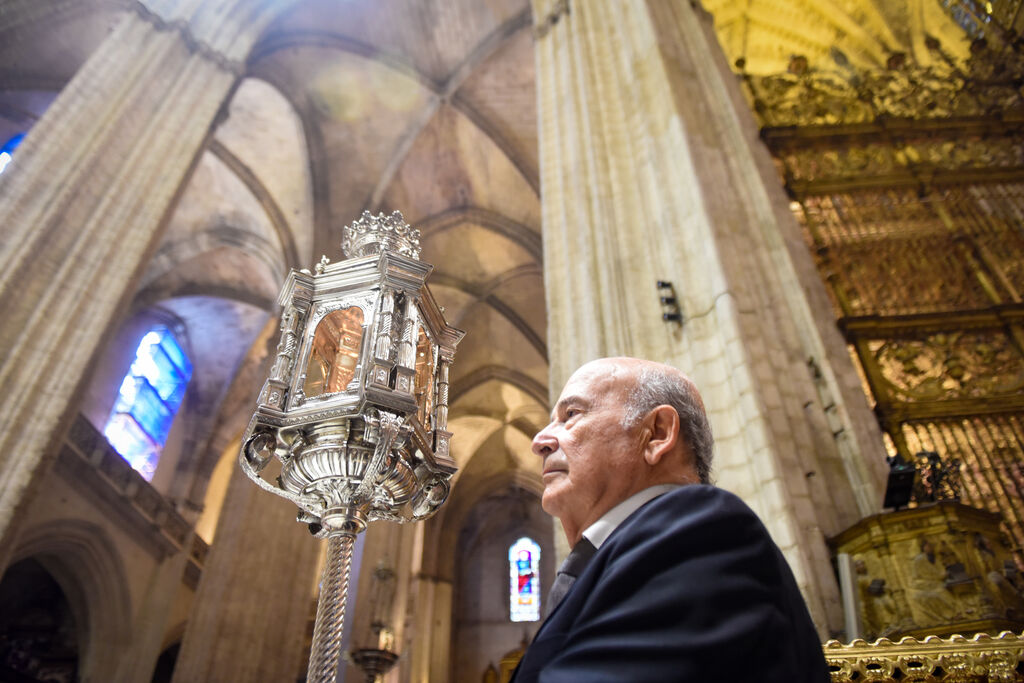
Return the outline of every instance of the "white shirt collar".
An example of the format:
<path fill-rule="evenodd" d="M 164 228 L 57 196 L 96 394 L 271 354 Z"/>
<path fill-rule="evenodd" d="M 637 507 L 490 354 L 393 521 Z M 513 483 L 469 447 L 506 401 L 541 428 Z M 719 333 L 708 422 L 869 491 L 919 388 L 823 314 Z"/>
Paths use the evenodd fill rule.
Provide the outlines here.
<path fill-rule="evenodd" d="M 680 487 L 680 484 L 662 484 L 649 487 L 635 494 L 613 507 L 598 520 L 584 530 L 582 534 L 598 549 L 618 526 L 630 515 L 646 503 L 663 494 Z"/>

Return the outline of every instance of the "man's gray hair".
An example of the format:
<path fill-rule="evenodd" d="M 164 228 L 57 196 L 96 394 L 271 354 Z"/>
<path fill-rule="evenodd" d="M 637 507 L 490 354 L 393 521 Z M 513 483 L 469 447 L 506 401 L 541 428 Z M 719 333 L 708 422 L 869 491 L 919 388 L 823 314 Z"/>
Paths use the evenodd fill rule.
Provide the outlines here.
<path fill-rule="evenodd" d="M 711 468 L 713 453 L 713 435 L 702 402 L 694 387 L 673 372 L 656 366 L 642 366 L 636 374 L 636 384 L 628 395 L 623 418 L 624 427 L 631 428 L 655 408 L 661 405 L 668 405 L 675 409 L 679 417 L 681 440 L 692 452 L 700 484 L 711 484 Z"/>

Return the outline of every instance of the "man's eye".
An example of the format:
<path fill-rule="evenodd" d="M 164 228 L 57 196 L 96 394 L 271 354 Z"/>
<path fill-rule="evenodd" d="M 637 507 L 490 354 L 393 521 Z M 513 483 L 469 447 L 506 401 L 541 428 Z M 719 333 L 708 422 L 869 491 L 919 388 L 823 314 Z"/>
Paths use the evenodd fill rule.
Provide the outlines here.
<path fill-rule="evenodd" d="M 566 412 L 566 417 L 567 419 L 571 418 L 579 413 L 580 412 L 576 409 L 568 409 Z"/>

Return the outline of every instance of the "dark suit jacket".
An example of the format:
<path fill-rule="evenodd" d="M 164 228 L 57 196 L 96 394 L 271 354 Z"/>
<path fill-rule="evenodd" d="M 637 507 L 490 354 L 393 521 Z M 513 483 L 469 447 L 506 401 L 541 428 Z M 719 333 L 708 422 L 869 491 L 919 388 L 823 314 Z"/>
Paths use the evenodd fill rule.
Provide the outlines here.
<path fill-rule="evenodd" d="M 540 628 L 512 680 L 516 683 L 687 682 L 823 683 L 829 680 L 820 641 L 787 563 L 755 514 L 737 496 L 711 486 L 689 485 L 660 496 L 633 513 L 605 540 L 565 597 Z"/>

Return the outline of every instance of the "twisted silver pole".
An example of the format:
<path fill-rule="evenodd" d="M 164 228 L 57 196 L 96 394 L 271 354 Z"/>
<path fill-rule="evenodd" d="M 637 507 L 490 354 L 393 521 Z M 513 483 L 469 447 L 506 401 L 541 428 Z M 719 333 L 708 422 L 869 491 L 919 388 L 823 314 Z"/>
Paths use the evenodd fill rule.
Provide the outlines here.
<path fill-rule="evenodd" d="M 348 532 L 341 532 L 328 536 L 327 556 L 323 568 L 312 646 L 307 674 L 307 683 L 335 683 L 341 649 L 347 591 L 351 568 L 351 555 L 355 534 Z"/>

